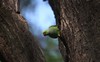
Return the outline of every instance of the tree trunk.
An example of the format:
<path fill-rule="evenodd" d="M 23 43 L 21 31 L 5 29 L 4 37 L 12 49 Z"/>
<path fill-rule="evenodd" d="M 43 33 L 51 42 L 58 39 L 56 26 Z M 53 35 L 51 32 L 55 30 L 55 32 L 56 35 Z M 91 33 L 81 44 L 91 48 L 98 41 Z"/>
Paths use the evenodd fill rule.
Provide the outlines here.
<path fill-rule="evenodd" d="M 56 6 L 59 6 L 58 4 L 60 4 L 60 10 L 59 14 L 60 12 L 60 18 L 59 15 L 55 15 L 57 19 L 58 17 L 61 19 L 56 21 L 59 21 L 59 24 L 58 25 L 61 31 L 61 36 L 59 38 L 59 47 L 65 62 L 100 62 L 100 0 L 55 0 L 54 1 L 49 4 L 53 5 L 52 8 L 54 11 L 54 12 L 58 11 Z M 58 3 L 54 4 L 53 2 L 57 2 L 58 1 Z M 54 9 L 55 8 L 57 9 Z"/>
<path fill-rule="evenodd" d="M 3 62 L 45 62 L 44 57 L 44 56 L 41 49 L 37 43 L 36 41 L 28 30 L 27 24 L 24 19 L 20 16 L 21 15 L 16 13 L 17 7 L 16 8 L 17 2 L 19 0 L 1 0 L 0 3 L 0 60 Z"/>

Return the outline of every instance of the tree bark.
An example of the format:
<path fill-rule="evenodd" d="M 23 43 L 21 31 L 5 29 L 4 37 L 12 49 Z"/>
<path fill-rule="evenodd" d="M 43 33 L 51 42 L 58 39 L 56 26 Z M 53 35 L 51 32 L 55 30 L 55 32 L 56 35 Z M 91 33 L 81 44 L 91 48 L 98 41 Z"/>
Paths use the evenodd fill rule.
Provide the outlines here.
<path fill-rule="evenodd" d="M 54 0 L 54 2 L 58 2 L 57 1 L 59 2 L 55 4 L 53 2 L 49 3 L 52 5 L 52 9 L 53 9 L 55 13 L 57 11 L 57 7 L 55 6 L 59 6 L 58 3 L 60 3 L 60 17 L 59 16 L 59 15 L 55 15 L 57 19 L 58 16 L 61 19 L 56 21 L 60 21 L 59 22 L 58 26 L 61 32 L 61 35 L 59 39 L 59 47 L 65 62 L 100 62 L 100 0 Z"/>
<path fill-rule="evenodd" d="M 21 15 L 16 13 L 16 9 L 19 9 L 16 7 L 17 3 L 18 0 L 1 0 L 0 3 L 0 60 L 3 62 L 45 62 L 44 56 L 40 47 L 37 43 L 33 36 L 32 35 L 28 30 L 28 28 L 27 24 Z"/>

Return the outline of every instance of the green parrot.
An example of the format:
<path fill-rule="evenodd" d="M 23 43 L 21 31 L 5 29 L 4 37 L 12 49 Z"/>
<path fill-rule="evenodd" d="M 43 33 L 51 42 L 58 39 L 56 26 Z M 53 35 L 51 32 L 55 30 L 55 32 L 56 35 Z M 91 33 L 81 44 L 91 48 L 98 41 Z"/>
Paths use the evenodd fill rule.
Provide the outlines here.
<path fill-rule="evenodd" d="M 46 29 L 43 33 L 44 36 L 48 36 L 52 38 L 56 38 L 60 36 L 60 31 L 57 25 L 53 25 L 49 27 L 47 31 Z"/>

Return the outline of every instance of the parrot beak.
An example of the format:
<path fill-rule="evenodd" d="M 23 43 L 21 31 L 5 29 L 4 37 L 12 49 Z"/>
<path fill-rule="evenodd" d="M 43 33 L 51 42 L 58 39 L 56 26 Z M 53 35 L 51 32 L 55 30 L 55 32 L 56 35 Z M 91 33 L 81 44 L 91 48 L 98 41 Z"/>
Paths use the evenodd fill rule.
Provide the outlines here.
<path fill-rule="evenodd" d="M 43 34 L 45 37 L 47 35 L 46 31 L 44 31 Z"/>

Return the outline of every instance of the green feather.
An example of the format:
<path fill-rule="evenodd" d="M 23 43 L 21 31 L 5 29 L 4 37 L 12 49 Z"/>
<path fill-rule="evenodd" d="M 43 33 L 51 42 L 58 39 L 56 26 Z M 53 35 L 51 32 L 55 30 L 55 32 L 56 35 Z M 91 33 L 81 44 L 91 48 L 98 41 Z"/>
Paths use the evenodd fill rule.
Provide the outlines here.
<path fill-rule="evenodd" d="M 52 38 L 58 38 L 56 37 L 60 36 L 60 32 L 58 27 L 56 26 L 58 25 L 53 25 L 51 26 L 50 26 L 48 30 L 46 30 L 43 32 L 44 36 L 48 36 L 47 35 L 51 37 Z"/>

